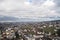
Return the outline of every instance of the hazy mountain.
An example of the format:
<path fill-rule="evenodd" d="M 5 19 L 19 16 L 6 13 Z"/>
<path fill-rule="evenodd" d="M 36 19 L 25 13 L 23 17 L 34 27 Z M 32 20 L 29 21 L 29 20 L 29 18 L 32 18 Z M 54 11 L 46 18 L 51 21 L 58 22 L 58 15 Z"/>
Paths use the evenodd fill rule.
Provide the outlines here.
<path fill-rule="evenodd" d="M 37 18 L 39 19 L 33 18 L 20 18 L 9 16 L 4 16 L 0 15 L 0 22 L 38 22 L 45 21 L 49 21 L 53 20 L 51 19 L 56 20 L 54 19 L 59 20 L 59 17 L 58 19 L 51 17 L 53 18 L 47 17 L 49 18 L 44 17 L 46 18 Z"/>
<path fill-rule="evenodd" d="M 0 14 L 0 21 L 4 21 L 2 22 L 7 21 L 15 21 L 20 20 L 18 18 L 9 16 L 1 16 Z"/>

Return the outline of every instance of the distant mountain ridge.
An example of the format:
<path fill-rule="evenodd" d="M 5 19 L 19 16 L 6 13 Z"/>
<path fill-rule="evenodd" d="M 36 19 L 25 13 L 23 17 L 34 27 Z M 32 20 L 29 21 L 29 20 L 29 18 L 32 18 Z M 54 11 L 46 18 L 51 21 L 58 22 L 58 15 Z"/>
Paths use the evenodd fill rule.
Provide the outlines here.
<path fill-rule="evenodd" d="M 45 19 L 45 21 L 42 17 L 42 19 L 38 19 L 28 18 L 20 18 L 9 16 L 4 16 L 0 15 L 0 22 L 49 22 L 50 21 L 51 22 L 56 21 L 60 21 L 60 20 L 49 20 Z"/>
<path fill-rule="evenodd" d="M 0 21 L 15 21 L 20 20 L 18 18 L 9 16 L 1 16 L 0 14 Z"/>

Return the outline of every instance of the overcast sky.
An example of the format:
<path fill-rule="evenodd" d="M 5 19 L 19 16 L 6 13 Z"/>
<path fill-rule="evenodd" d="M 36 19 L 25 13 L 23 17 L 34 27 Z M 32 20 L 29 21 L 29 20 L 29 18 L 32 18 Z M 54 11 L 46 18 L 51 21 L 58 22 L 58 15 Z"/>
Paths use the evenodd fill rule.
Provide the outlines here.
<path fill-rule="evenodd" d="M 20 18 L 28 18 L 38 20 L 40 19 L 45 20 L 51 20 L 60 19 L 60 0 L 0 0 L 0 15 L 4 16 L 8 16 Z"/>

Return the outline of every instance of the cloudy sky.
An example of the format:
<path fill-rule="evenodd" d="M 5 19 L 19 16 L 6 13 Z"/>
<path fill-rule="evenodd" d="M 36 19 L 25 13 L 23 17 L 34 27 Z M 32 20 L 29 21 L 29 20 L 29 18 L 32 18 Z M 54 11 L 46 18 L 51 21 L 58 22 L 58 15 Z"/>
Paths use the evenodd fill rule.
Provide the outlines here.
<path fill-rule="evenodd" d="M 24 22 L 24 20 L 27 21 L 42 21 L 55 20 L 59 20 L 60 18 L 60 0 L 0 0 L 0 16 L 1 18 L 0 20 L 5 20 L 3 19 L 2 19 L 4 16 L 5 18 L 5 16 L 10 18 L 11 17 L 12 17 L 17 18 L 21 20 L 21 18 Z M 5 19 L 6 20 L 8 20 L 8 19 L 9 18 Z M 12 18 L 12 19 L 13 19 L 14 18 Z M 9 20 L 9 21 L 10 21 L 11 20 Z"/>

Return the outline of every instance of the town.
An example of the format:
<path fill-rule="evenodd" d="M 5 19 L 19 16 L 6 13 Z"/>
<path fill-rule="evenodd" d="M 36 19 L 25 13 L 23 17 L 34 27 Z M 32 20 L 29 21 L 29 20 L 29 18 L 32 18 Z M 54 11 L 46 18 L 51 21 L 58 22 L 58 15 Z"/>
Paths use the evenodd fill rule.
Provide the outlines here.
<path fill-rule="evenodd" d="M 8 22 L 0 23 L 0 40 L 60 40 L 60 31 L 59 33 L 60 29 L 60 21 L 58 20 L 54 21 L 50 21 L 40 22 Z"/>

